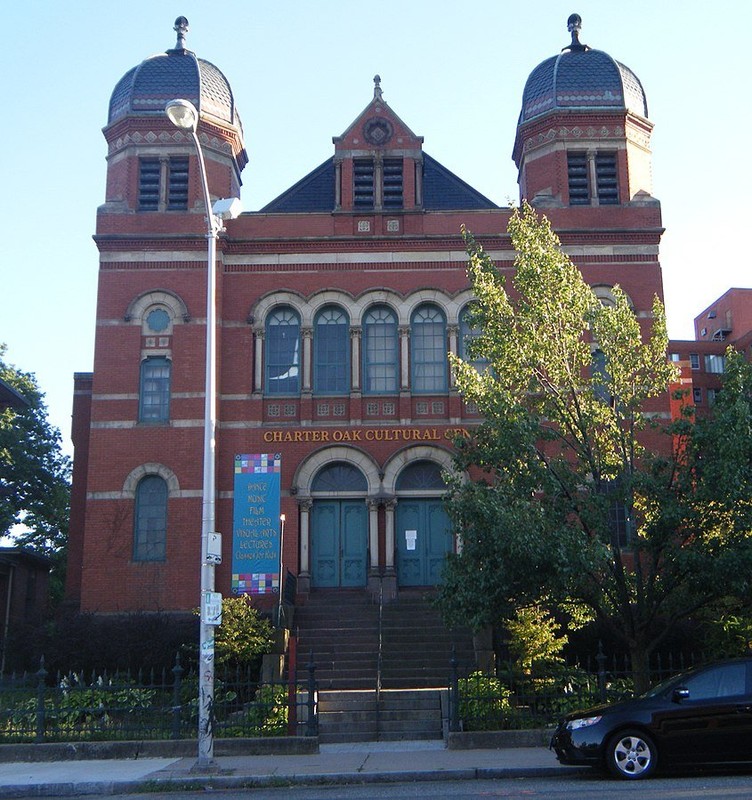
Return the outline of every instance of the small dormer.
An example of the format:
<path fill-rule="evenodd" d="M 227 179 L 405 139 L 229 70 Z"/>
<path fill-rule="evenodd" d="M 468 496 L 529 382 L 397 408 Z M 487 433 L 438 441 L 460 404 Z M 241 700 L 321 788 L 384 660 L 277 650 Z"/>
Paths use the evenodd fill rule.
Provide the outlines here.
<path fill-rule="evenodd" d="M 335 210 L 355 213 L 408 211 L 423 208 L 423 138 L 415 135 L 384 101 L 378 74 L 374 79 L 374 95 L 372 101 L 341 136 L 333 138 L 335 149 Z"/>

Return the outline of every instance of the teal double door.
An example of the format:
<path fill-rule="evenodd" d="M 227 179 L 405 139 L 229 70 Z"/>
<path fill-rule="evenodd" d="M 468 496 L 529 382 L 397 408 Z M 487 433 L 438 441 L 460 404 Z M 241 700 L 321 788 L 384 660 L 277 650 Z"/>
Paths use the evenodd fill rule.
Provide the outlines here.
<path fill-rule="evenodd" d="M 395 528 L 398 582 L 400 586 L 425 586 L 439 584 L 447 553 L 451 552 L 453 547 L 453 538 L 449 520 L 440 499 L 416 499 L 400 498 L 397 504 L 395 518 Z"/>
<path fill-rule="evenodd" d="M 317 500 L 313 502 L 311 547 L 312 585 L 319 588 L 338 587 L 361 587 L 366 585 L 368 540 L 368 515 L 365 501 L 361 500 Z"/>

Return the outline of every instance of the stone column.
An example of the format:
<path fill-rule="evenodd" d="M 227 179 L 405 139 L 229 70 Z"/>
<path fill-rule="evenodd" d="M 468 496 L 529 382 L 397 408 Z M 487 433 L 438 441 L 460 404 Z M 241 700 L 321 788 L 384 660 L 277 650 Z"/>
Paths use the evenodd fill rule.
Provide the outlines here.
<path fill-rule="evenodd" d="M 384 576 L 382 580 L 384 598 L 390 600 L 396 599 L 397 594 L 397 579 L 394 561 L 395 555 L 395 508 L 397 504 L 396 498 L 385 501 L 385 563 Z"/>
<path fill-rule="evenodd" d="M 361 348 L 362 328 L 358 326 L 351 328 L 350 332 L 351 352 L 351 391 L 358 392 L 361 390 Z"/>
<path fill-rule="evenodd" d="M 298 577 L 298 588 L 301 593 L 308 593 L 310 590 L 310 513 L 313 501 L 309 498 L 298 500 L 300 511 L 300 530 L 299 539 L 300 561 L 300 571 Z"/>
<path fill-rule="evenodd" d="M 378 598 L 380 587 L 380 572 L 378 538 L 378 516 L 379 500 L 368 498 L 365 501 L 368 509 L 369 517 L 368 532 L 370 564 L 367 577 L 368 591 L 374 598 Z"/>
<path fill-rule="evenodd" d="M 447 328 L 448 336 L 449 352 L 455 356 L 458 356 L 458 342 L 459 326 L 451 324 Z M 449 371 L 449 385 L 450 389 L 456 387 L 456 377 L 453 369 L 450 366 Z"/>
<path fill-rule="evenodd" d="M 401 360 L 401 391 L 409 391 L 409 340 L 410 330 L 409 326 L 399 326 Z"/>
<path fill-rule="evenodd" d="M 254 382 L 253 391 L 259 393 L 263 392 L 263 380 L 262 376 L 263 360 L 264 330 L 263 328 L 254 329 L 255 345 Z"/>
<path fill-rule="evenodd" d="M 313 329 L 309 327 L 301 328 L 302 356 L 302 381 L 301 388 L 302 392 L 311 392 L 312 367 L 312 347 Z"/>

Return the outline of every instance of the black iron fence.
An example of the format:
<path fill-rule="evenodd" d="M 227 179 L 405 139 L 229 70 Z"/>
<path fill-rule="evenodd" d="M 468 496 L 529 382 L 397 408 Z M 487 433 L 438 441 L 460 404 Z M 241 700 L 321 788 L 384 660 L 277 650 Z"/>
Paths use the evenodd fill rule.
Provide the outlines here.
<path fill-rule="evenodd" d="M 178 657 L 173 668 L 157 674 L 103 673 L 86 676 L 75 672 L 50 676 L 42 664 L 36 673 L 5 677 L 0 682 L 0 743 L 33 742 L 147 740 L 195 738 L 198 724 L 198 678 L 194 671 L 184 671 Z M 216 668 L 213 713 L 215 738 L 311 735 L 317 735 L 317 697 L 313 666 L 309 665 L 301 680 L 261 684 L 249 668 Z"/>
<path fill-rule="evenodd" d="M 634 688 L 629 660 L 624 657 L 607 657 L 600 647 L 597 655 L 589 661 L 570 663 L 561 662 L 524 669 L 510 663 L 500 664 L 493 675 L 460 670 L 456 660 L 452 659 L 449 693 L 450 730 L 492 730 L 538 728 L 555 724 L 561 716 L 571 711 L 632 696 Z M 700 662 L 700 656 L 668 656 L 656 656 L 650 666 L 651 683 L 656 683 Z"/>

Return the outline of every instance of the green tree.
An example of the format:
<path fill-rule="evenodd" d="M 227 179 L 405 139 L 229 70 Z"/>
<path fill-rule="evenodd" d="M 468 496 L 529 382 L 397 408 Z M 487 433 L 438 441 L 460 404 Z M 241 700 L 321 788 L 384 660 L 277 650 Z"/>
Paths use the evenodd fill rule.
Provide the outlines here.
<path fill-rule="evenodd" d="M 250 598 L 245 594 L 235 597 L 225 597 L 222 601 L 222 623 L 216 628 L 215 639 L 216 661 L 221 664 L 245 664 L 253 662 L 260 656 L 271 651 L 274 641 L 274 630 L 268 619 L 261 617 L 257 609 L 252 606 Z"/>
<path fill-rule="evenodd" d="M 4 360 L 6 347 L 0 344 L 0 378 L 26 398 L 31 405 L 23 410 L 6 409 L 0 412 L 0 536 L 10 536 L 18 546 L 25 547 L 52 558 L 51 593 L 54 601 L 62 597 L 68 536 L 70 485 L 70 460 L 62 453 L 60 431 L 49 423 L 44 397 L 33 374 L 22 372 Z"/>
<path fill-rule="evenodd" d="M 517 254 L 512 288 L 508 292 L 503 277 L 478 243 L 466 232 L 470 277 L 477 300 L 473 321 L 478 334 L 468 345 L 468 361 L 453 358 L 458 386 L 466 400 L 474 401 L 486 421 L 459 447 L 447 507 L 463 543 L 461 554 L 449 559 L 439 599 L 449 620 L 469 622 L 477 628 L 512 617 L 518 608 L 533 604 L 574 605 L 606 624 L 630 653 L 636 685 L 647 685 L 649 657 L 677 621 L 712 603 L 729 590 L 745 592 L 752 565 L 748 518 L 735 516 L 736 507 L 752 498 L 750 419 L 750 392 L 743 376 L 726 383 L 724 404 L 713 421 L 700 424 L 687 415 L 675 424 L 650 418 L 675 376 L 675 368 L 666 360 L 667 338 L 663 306 L 654 299 L 650 329 L 640 324 L 625 293 L 615 286 L 612 304 L 602 305 L 563 251 L 549 224 L 526 205 L 512 214 L 509 230 Z M 707 453 L 720 426 L 731 425 L 721 452 Z M 488 364 L 480 372 L 473 366 L 480 358 Z"/>

